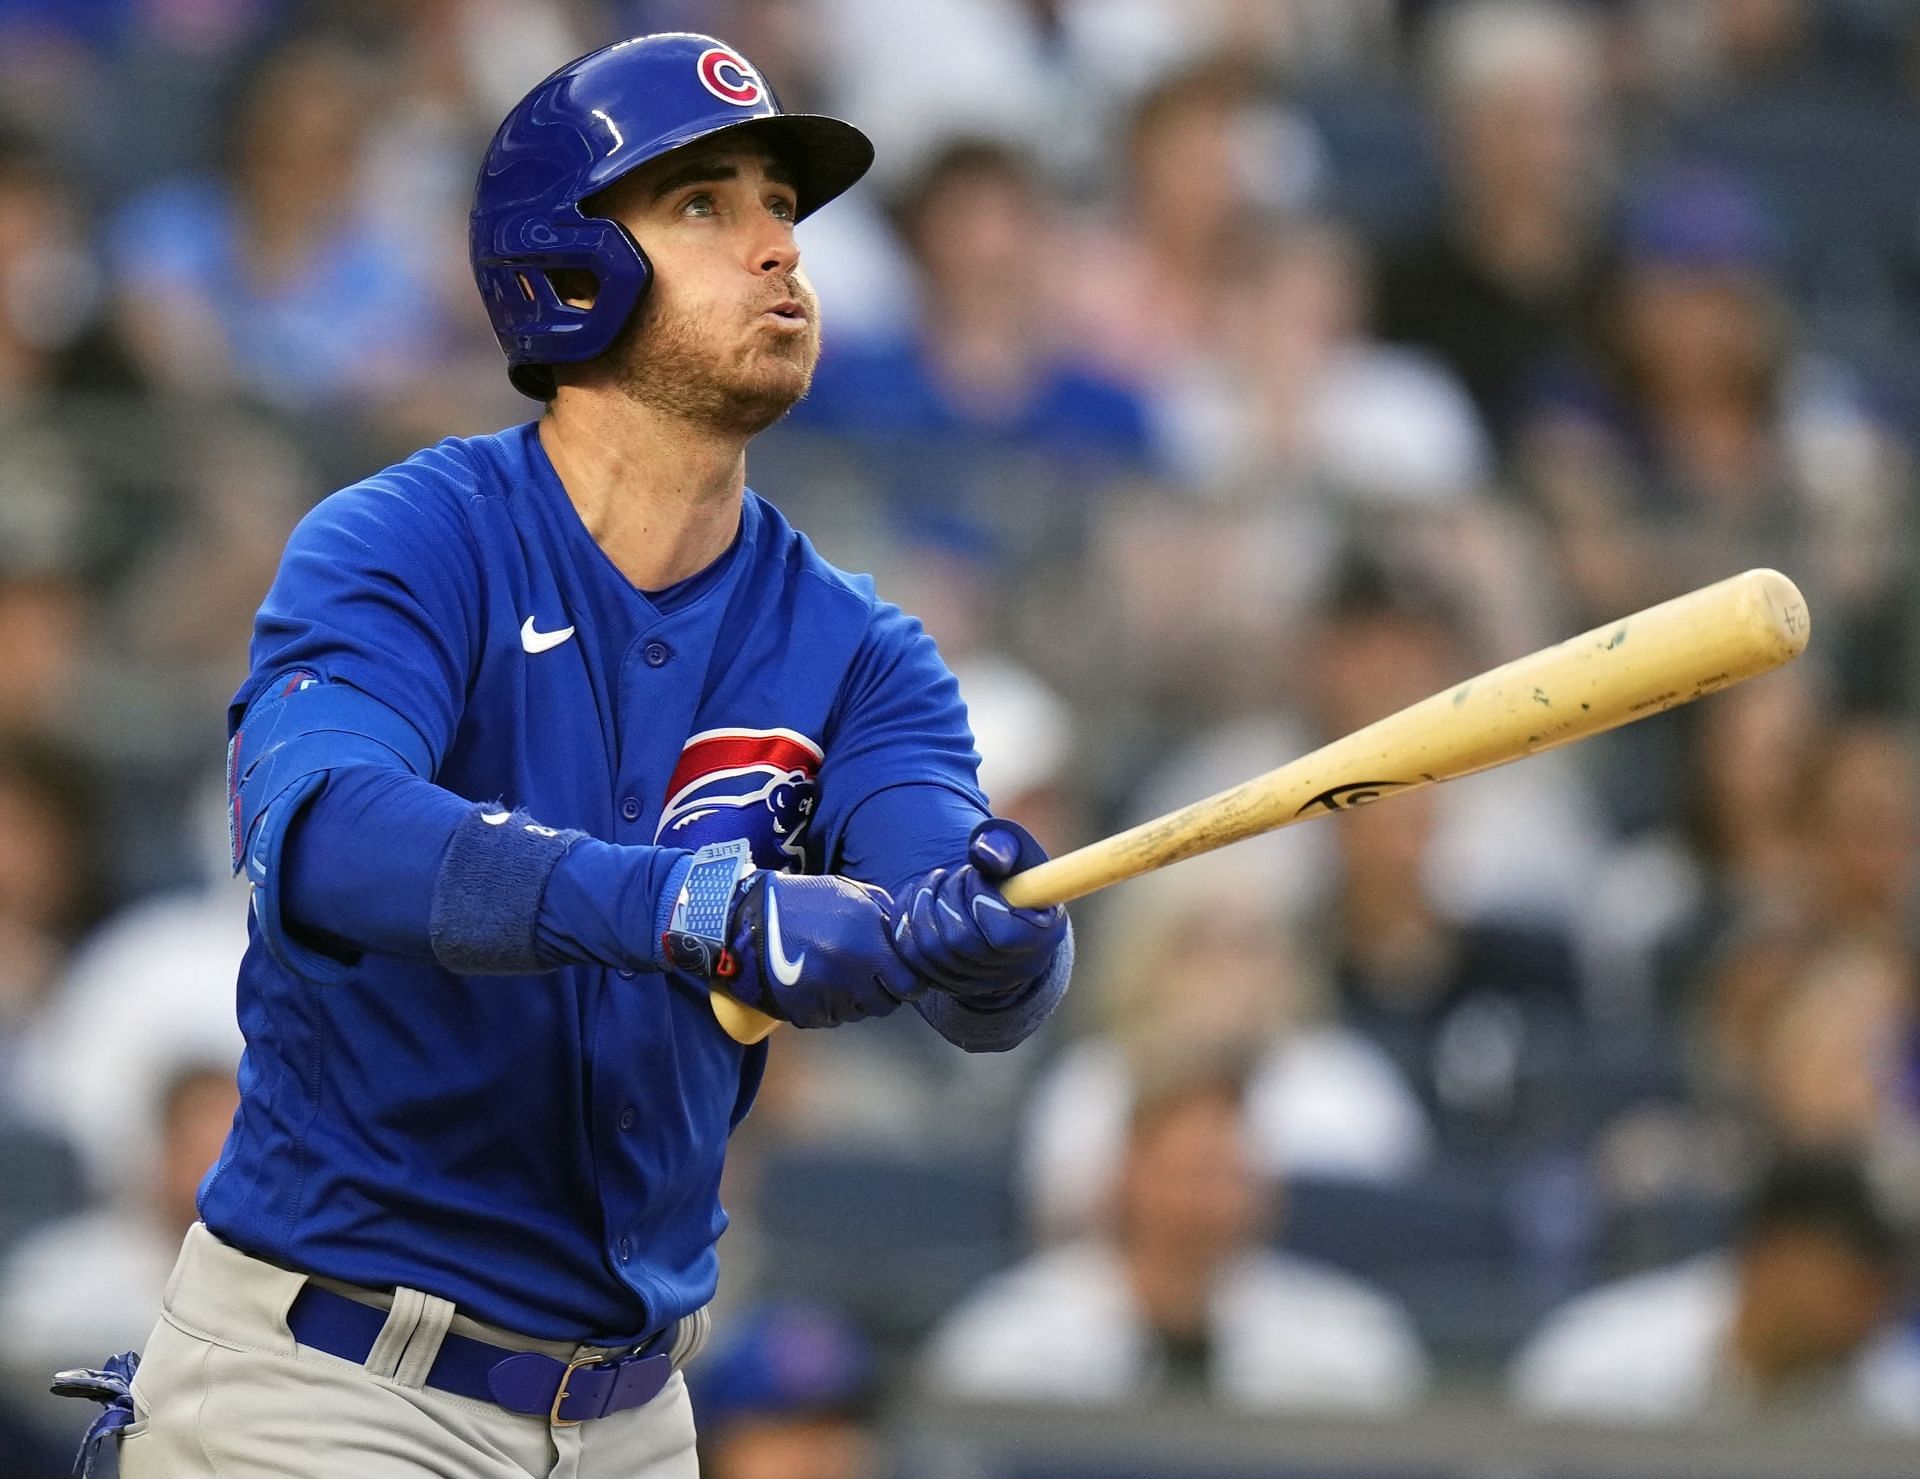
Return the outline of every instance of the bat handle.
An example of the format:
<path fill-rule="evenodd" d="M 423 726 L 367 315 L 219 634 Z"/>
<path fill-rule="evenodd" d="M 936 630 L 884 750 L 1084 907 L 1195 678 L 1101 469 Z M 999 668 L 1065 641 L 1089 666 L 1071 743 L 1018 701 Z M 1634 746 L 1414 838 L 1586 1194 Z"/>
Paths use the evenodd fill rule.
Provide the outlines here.
<path fill-rule="evenodd" d="M 710 1003 L 715 1017 L 728 1036 L 742 1045 L 750 1046 L 765 1040 L 780 1024 L 778 1020 L 750 1007 L 721 991 L 715 990 L 710 993 Z"/>
<path fill-rule="evenodd" d="M 1066 886 L 1069 869 L 1058 866 L 1076 855 L 1081 849 L 1041 863 L 1003 880 L 998 887 L 1004 901 L 1017 908 L 1042 909 L 1068 902 L 1087 890 L 1075 891 Z"/>

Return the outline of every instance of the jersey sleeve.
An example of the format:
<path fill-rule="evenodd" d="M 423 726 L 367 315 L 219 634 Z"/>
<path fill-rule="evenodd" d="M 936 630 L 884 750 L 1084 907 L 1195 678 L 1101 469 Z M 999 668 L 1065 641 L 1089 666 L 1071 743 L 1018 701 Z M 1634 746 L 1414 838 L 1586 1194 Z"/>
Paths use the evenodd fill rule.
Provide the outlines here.
<path fill-rule="evenodd" d="M 459 504 L 444 495 L 427 496 L 405 479 L 377 479 L 334 494 L 313 510 L 291 536 L 277 575 L 257 615 L 250 652 L 250 673 L 229 711 L 230 731 L 263 687 L 277 675 L 294 670 L 312 671 L 329 683 L 344 683 L 376 699 L 407 721 L 422 739 L 436 771 L 457 726 L 468 674 L 478 646 L 484 573 L 474 537 Z"/>
<path fill-rule="evenodd" d="M 828 871 L 839 871 L 843 863 L 857 864 L 855 876 L 890 887 L 928 866 L 962 861 L 971 824 L 987 814 L 987 802 L 977 783 L 978 759 L 957 682 L 919 621 L 886 602 L 875 602 L 865 637 L 849 667 L 829 726 L 820 778 L 819 834 Z M 926 798 L 934 812 L 952 816 L 955 839 L 899 835 L 891 844 L 884 829 L 862 828 L 857 860 L 847 858 L 850 825 L 869 800 L 897 787 L 933 788 L 943 796 Z"/>
<path fill-rule="evenodd" d="M 464 515 L 455 501 L 391 477 L 354 486 L 323 501 L 295 529 L 255 623 L 248 677 L 229 707 L 229 771 L 236 868 L 244 867 L 252 884 L 254 914 L 269 947 L 285 967 L 310 980 L 336 979 L 360 950 L 409 943 L 424 951 L 433 886 L 449 840 L 469 807 L 431 783 L 456 731 L 479 628 L 481 563 Z"/>

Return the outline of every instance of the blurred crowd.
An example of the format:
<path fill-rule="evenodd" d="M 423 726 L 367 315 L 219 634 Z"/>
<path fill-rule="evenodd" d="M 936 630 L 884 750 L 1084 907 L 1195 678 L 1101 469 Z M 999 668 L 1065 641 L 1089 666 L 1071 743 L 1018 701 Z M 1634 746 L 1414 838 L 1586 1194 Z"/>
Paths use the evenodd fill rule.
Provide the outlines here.
<path fill-rule="evenodd" d="M 1814 644 L 1793 668 L 1582 746 L 1190 862 L 1077 907 L 1082 963 L 1060 1019 L 1017 1055 L 964 1059 L 906 1019 L 783 1037 L 730 1165 L 717 1350 L 692 1374 L 715 1479 L 862 1479 L 887 1473 L 873 1415 L 919 1394 L 1100 1406 L 1181 1393 L 1237 1407 L 1397 1412 L 1464 1385 L 1532 1411 L 1634 1421 L 1782 1411 L 1920 1431 L 1920 756 L 1915 747 L 1915 453 L 1920 451 L 1920 11 L 1900 0 L 0 0 L 0 1376 L 0 1446 L 57 1465 L 77 1416 L 42 1398 L 42 1372 L 139 1343 L 231 1109 L 245 896 L 226 869 L 222 730 L 254 610 L 293 522 L 324 494 L 434 440 L 524 421 L 467 274 L 463 223 L 474 165 L 498 117 L 554 64 L 623 34 L 692 27 L 754 58 L 789 107 L 851 118 L 880 149 L 870 181 L 800 230 L 827 331 L 813 393 L 751 451 L 748 482 L 934 630 L 968 698 L 990 797 L 1058 851 L 1223 787 L 1510 657 L 1755 564 L 1786 570 L 1809 596 Z"/>

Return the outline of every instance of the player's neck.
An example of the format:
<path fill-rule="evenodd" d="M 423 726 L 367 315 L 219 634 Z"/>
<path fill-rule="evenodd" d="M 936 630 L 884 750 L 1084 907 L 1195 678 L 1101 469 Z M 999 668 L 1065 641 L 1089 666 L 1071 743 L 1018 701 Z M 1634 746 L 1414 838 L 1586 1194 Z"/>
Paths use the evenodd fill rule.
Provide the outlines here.
<path fill-rule="evenodd" d="M 696 426 L 638 404 L 580 406 L 562 396 L 538 425 L 541 443 L 581 521 L 615 566 L 640 590 L 659 590 L 698 573 L 725 552 L 737 532 L 745 483 L 745 439 Z"/>

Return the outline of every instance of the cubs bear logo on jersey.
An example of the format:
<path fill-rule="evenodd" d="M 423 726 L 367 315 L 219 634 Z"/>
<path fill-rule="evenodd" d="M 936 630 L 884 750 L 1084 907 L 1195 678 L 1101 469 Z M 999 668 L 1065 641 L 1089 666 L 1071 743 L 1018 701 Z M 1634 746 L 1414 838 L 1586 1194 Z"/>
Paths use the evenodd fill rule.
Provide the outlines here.
<path fill-rule="evenodd" d="M 792 730 L 731 728 L 705 731 L 687 740 L 669 783 L 667 799 L 655 837 L 656 844 L 695 850 L 708 843 L 745 839 L 751 845 L 756 866 L 785 871 L 804 871 L 806 830 L 818 803 L 817 775 L 824 754 L 814 742 Z"/>

